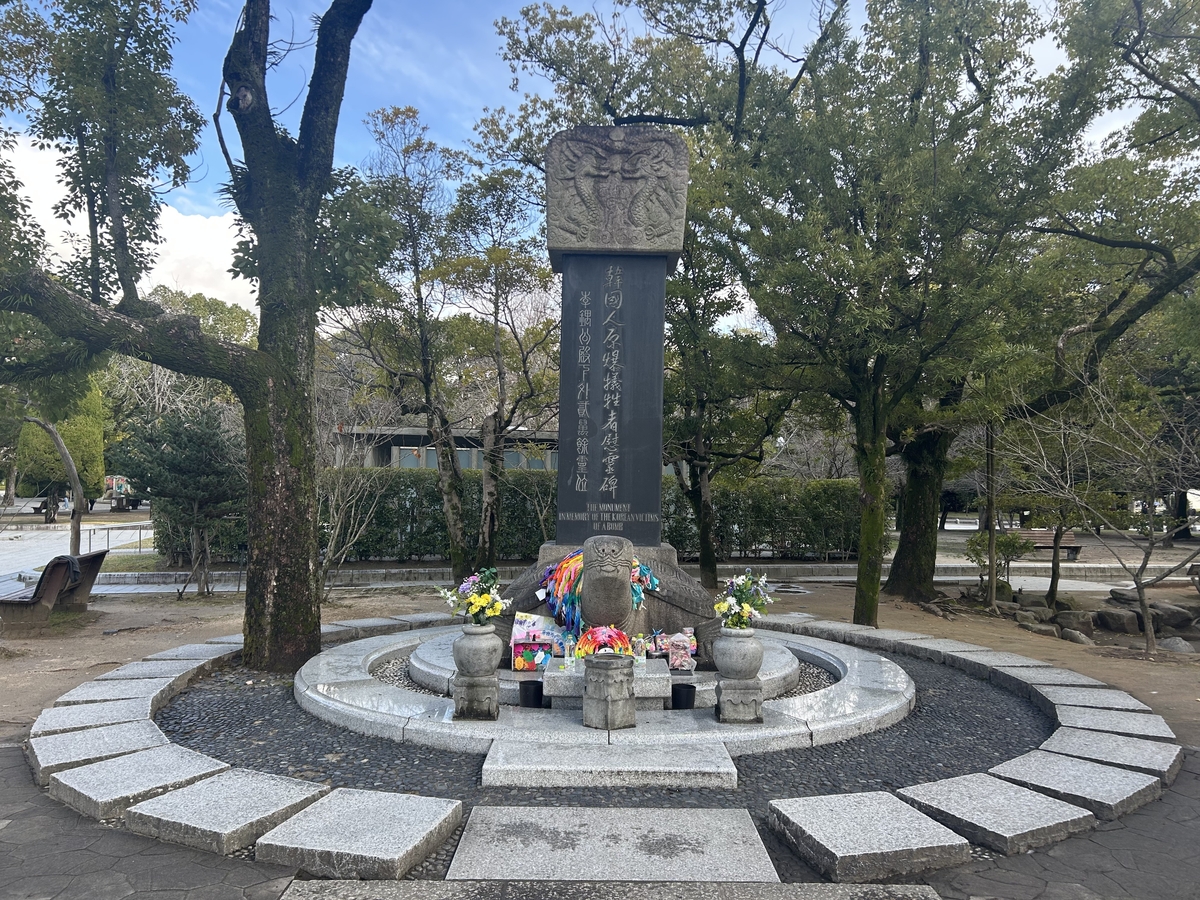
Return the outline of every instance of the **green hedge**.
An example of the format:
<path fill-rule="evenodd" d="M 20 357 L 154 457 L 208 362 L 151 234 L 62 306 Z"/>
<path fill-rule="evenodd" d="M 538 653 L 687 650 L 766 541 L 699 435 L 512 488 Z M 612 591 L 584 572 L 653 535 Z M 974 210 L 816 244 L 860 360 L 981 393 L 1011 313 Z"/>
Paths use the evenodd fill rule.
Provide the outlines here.
<path fill-rule="evenodd" d="M 838 559 L 857 553 L 860 498 L 855 480 L 800 481 L 786 478 L 762 478 L 714 483 L 715 539 L 718 559 L 764 555 L 787 559 Z M 384 476 L 382 493 L 372 524 L 347 557 L 351 561 L 378 560 L 404 562 L 447 558 L 447 533 L 435 471 L 420 469 L 389 469 Z M 556 472 L 514 470 L 505 472 L 500 487 L 499 558 L 510 560 L 535 559 L 542 541 L 553 538 L 556 515 Z M 691 510 L 674 477 L 663 478 L 663 540 L 674 545 L 683 559 L 698 556 L 698 536 Z M 464 471 L 463 513 L 469 547 L 474 548 L 478 536 L 481 490 L 480 472 Z M 213 556 L 236 561 L 238 545 L 246 541 L 244 516 L 223 520 L 213 537 Z M 188 554 L 188 533 L 155 515 L 155 544 L 160 553 L 184 560 Z"/>

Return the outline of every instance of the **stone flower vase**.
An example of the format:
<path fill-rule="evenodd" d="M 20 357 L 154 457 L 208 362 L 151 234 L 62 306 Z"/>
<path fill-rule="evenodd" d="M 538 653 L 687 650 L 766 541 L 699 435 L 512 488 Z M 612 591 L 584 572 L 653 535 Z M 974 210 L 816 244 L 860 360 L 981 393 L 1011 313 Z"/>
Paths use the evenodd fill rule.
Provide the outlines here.
<path fill-rule="evenodd" d="M 734 628 L 722 627 L 720 636 L 713 643 L 713 660 L 721 676 L 727 679 L 743 681 L 757 678 L 763 659 L 763 647 L 757 639 L 753 628 Z"/>
<path fill-rule="evenodd" d="M 495 633 L 495 624 L 488 623 L 483 625 L 465 624 L 462 627 L 463 634 L 452 643 L 452 654 L 458 674 L 470 678 L 488 677 L 495 674 L 503 655 L 503 642 Z"/>

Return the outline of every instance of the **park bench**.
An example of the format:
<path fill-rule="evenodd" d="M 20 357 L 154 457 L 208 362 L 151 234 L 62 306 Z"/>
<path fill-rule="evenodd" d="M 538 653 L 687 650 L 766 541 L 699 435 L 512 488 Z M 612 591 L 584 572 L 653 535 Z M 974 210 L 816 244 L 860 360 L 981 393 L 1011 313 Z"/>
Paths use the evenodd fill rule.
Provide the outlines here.
<path fill-rule="evenodd" d="M 1020 537 L 1033 543 L 1035 550 L 1053 550 L 1054 542 L 1054 530 L 1021 529 L 1012 532 Z M 1076 543 L 1075 536 L 1072 531 L 1065 531 L 1062 536 L 1060 546 L 1062 554 L 1070 561 L 1076 560 L 1082 547 Z"/>
<path fill-rule="evenodd" d="M 55 557 L 45 567 L 35 587 L 0 596 L 0 624 L 7 632 L 11 627 L 37 624 L 46 621 L 54 608 L 69 611 L 86 611 L 89 596 L 108 550 L 102 550 L 76 557 L 65 555 Z"/>
<path fill-rule="evenodd" d="M 1189 567 L 1187 575 L 1198 592 L 1200 592 L 1200 565 L 1194 564 Z"/>

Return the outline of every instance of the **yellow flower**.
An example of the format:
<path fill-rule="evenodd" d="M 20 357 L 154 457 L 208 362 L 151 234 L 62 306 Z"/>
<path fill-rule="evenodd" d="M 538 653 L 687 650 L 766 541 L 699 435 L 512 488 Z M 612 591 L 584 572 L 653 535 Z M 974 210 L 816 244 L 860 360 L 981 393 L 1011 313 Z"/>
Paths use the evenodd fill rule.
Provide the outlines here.
<path fill-rule="evenodd" d="M 497 601 L 492 604 L 487 610 L 486 614 L 490 617 L 500 616 L 502 609 L 502 605 Z"/>

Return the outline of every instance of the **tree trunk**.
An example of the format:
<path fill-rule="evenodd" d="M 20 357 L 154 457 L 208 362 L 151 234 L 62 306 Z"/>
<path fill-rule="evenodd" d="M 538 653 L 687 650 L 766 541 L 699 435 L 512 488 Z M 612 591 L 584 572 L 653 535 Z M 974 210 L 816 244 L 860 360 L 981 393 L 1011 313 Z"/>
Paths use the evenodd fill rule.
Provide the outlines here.
<path fill-rule="evenodd" d="M 714 589 L 718 586 L 717 573 L 717 557 L 714 538 L 715 526 L 715 512 L 713 507 L 710 468 L 706 465 L 690 465 L 689 470 L 690 487 L 685 493 L 691 506 L 697 524 L 699 563 L 702 584 L 705 588 Z"/>
<path fill-rule="evenodd" d="M 457 457 L 452 427 L 447 417 L 439 413 L 429 413 L 427 420 L 428 429 L 434 446 L 437 461 L 438 485 L 442 498 L 449 542 L 448 553 L 454 580 L 460 581 L 471 574 L 467 559 L 464 522 L 462 508 L 462 472 Z"/>
<path fill-rule="evenodd" d="M 502 434 L 496 414 L 485 419 L 482 429 L 483 459 L 481 477 L 481 510 L 480 527 L 475 558 L 475 569 L 494 568 L 497 561 L 496 538 L 499 526 L 499 498 L 498 483 L 504 464 Z"/>
<path fill-rule="evenodd" d="M 1144 585 L 1139 578 L 1135 583 L 1139 606 L 1142 617 L 1144 640 L 1144 647 L 1146 654 L 1154 654 L 1156 650 L 1156 638 L 1151 608 L 1149 608 Z"/>
<path fill-rule="evenodd" d="M 77 468 L 65 443 L 54 425 L 37 417 L 25 416 L 22 420 L 36 425 L 47 433 L 55 447 L 63 464 L 74 498 L 71 511 L 70 554 L 74 556 L 80 555 L 81 535 L 81 525 L 84 507 L 86 501 Z M 57 497 L 47 496 L 46 523 L 57 521 Z"/>
<path fill-rule="evenodd" d="M 897 548 L 883 592 L 919 602 L 935 597 L 934 582 L 942 485 L 948 464 L 948 452 L 956 435 L 952 432 L 935 430 L 921 433 L 905 447 L 901 455 L 907 470 L 907 478 L 902 496 L 903 518 L 899 525 L 900 531 Z"/>
<path fill-rule="evenodd" d="M 15 505 L 16 499 L 15 493 L 18 476 L 18 470 L 14 461 L 8 468 L 5 486 L 5 490 L 2 503 L 6 507 L 11 507 Z"/>
<path fill-rule="evenodd" d="M 854 411 L 855 429 L 855 455 L 859 473 L 861 512 L 858 563 L 853 620 L 855 624 L 877 626 L 878 602 L 886 535 L 887 491 L 886 460 L 886 425 L 881 400 L 876 389 L 869 397 L 860 397 Z"/>
<path fill-rule="evenodd" d="M 990 608 L 996 611 L 997 593 L 996 537 L 996 507 L 995 436 L 993 423 L 989 422 L 986 427 L 986 451 L 985 449 L 987 530 L 988 536 L 988 565 L 987 602 Z"/>
<path fill-rule="evenodd" d="M 1057 597 L 1057 592 L 1060 579 L 1061 555 L 1061 544 L 1067 526 L 1059 524 L 1055 526 L 1052 550 L 1051 573 L 1049 586 L 1045 597 L 1048 608 L 1054 610 Z"/>

